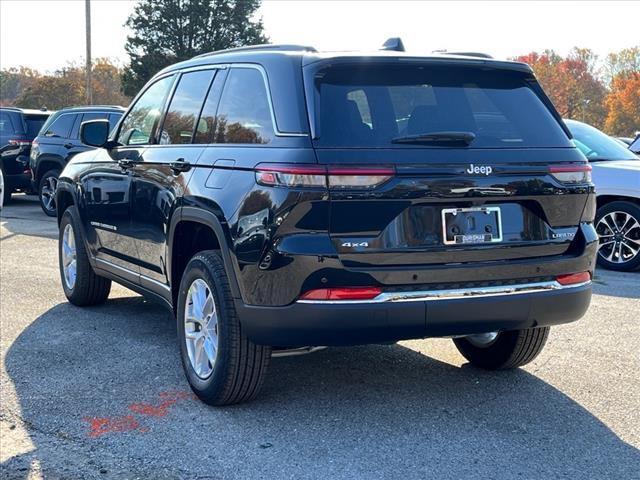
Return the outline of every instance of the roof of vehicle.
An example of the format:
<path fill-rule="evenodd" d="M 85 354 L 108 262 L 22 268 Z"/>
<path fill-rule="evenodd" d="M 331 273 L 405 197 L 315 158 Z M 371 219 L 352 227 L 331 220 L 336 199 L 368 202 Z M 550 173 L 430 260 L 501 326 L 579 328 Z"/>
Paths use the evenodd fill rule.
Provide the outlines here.
<path fill-rule="evenodd" d="M 462 65 L 473 65 L 529 72 L 533 71 L 527 64 L 513 61 L 497 60 L 485 54 L 474 52 L 434 52 L 423 54 L 392 50 L 352 51 L 332 51 L 320 52 L 312 47 L 299 45 L 273 45 L 267 44 L 216 51 L 200 55 L 188 60 L 166 67 L 158 75 L 177 70 L 212 64 L 239 63 L 253 63 L 268 59 L 272 61 L 277 59 L 283 62 L 295 62 L 304 66 L 325 60 L 341 59 L 359 61 L 370 61 L 375 60 L 424 61 L 450 63 Z"/>
<path fill-rule="evenodd" d="M 56 112 L 51 110 L 41 109 L 28 109 L 16 107 L 9 107 L 1 106 L 0 110 L 7 110 L 25 114 L 30 115 L 49 115 Z"/>
<path fill-rule="evenodd" d="M 114 111 L 115 113 L 119 112 L 122 113 L 127 109 L 123 107 L 115 105 L 89 105 L 85 106 L 75 106 L 62 108 L 57 112 L 66 112 L 64 113 L 79 111 L 77 112 L 96 111 Z"/>

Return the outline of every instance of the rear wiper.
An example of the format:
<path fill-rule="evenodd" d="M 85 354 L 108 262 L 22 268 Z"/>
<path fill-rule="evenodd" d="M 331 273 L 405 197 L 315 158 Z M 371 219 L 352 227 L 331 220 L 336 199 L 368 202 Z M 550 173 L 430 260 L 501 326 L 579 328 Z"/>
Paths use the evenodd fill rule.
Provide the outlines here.
<path fill-rule="evenodd" d="M 437 131 L 439 132 L 434 132 L 411 135 L 396 137 L 391 140 L 392 143 L 417 144 L 458 144 L 469 145 L 477 137 L 473 132 L 461 131 Z"/>

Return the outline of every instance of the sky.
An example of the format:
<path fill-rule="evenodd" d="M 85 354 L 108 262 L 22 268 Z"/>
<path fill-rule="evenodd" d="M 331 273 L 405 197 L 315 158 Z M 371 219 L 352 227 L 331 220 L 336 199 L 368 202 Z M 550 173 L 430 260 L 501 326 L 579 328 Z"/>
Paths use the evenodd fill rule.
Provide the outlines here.
<path fill-rule="evenodd" d="M 640 1 L 593 1 L 589 2 L 535 1 L 508 2 L 504 1 L 450 1 L 446 2 L 390 1 L 274 1 L 266 0 L 257 14 L 263 18 L 266 33 L 273 43 L 291 43 L 311 45 L 321 50 L 377 49 L 388 37 L 401 36 L 408 51 L 425 52 L 442 49 L 483 51 L 500 59 L 551 48 L 564 55 L 574 46 L 589 47 L 603 58 L 607 53 L 640 44 Z M 44 71 L 52 71 L 72 61 L 83 62 L 85 50 L 84 0 L 0 0 L 0 69 L 21 65 Z M 124 24 L 135 2 L 127 0 L 92 0 L 92 52 L 94 57 L 108 57 L 123 64 L 127 62 L 124 46 L 127 34 Z"/>

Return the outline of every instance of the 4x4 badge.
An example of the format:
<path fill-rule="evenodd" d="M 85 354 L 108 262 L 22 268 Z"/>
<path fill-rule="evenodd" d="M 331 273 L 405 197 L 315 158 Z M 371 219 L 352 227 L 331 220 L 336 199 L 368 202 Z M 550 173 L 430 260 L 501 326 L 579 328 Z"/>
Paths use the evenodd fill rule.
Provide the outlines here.
<path fill-rule="evenodd" d="M 469 174 L 479 174 L 490 175 L 492 172 L 492 167 L 490 166 L 475 166 L 474 164 L 470 164 L 468 169 L 465 170 Z"/>

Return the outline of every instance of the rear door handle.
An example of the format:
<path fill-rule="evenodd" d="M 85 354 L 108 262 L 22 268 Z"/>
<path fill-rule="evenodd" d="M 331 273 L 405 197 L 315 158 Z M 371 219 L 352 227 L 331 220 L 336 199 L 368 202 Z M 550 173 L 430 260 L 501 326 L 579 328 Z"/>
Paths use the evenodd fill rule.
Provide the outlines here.
<path fill-rule="evenodd" d="M 66 143 L 62 146 L 67 149 L 72 149 L 70 148 L 74 147 L 74 144 L 69 142 L 70 143 Z"/>
<path fill-rule="evenodd" d="M 190 170 L 191 169 L 191 165 L 189 162 L 185 162 L 183 158 L 180 158 L 175 161 L 170 163 L 169 165 L 174 174 L 177 175 L 180 173 L 186 172 Z"/>

